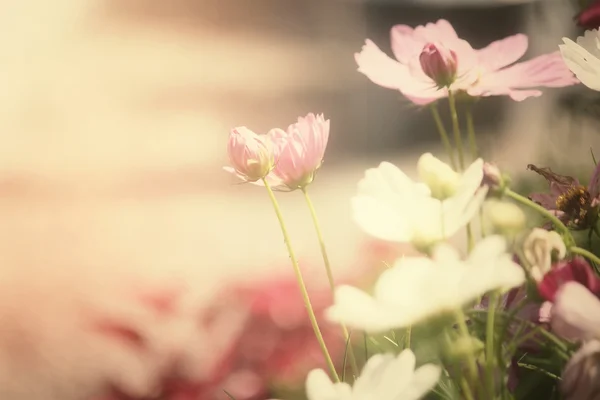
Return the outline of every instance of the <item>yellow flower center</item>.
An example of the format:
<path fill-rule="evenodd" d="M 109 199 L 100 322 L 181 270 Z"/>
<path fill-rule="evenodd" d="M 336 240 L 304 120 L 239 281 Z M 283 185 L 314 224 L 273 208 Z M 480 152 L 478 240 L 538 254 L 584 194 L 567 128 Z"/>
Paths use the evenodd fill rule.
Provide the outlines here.
<path fill-rule="evenodd" d="M 563 212 L 570 217 L 570 220 L 577 225 L 583 224 L 586 220 L 588 211 L 591 206 L 591 197 L 586 186 L 573 186 L 557 198 L 556 203 L 557 209 Z"/>

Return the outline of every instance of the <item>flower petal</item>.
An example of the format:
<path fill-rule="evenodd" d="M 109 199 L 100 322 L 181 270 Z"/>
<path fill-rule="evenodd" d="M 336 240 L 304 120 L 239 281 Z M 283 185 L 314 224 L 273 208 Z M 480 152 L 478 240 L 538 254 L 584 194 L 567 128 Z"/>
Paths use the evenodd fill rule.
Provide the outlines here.
<path fill-rule="evenodd" d="M 309 372 L 306 382 L 306 395 L 309 400 L 338 400 L 349 399 L 351 395 L 351 390 L 349 385 L 345 383 L 334 384 L 322 369 L 316 369 Z"/>
<path fill-rule="evenodd" d="M 398 314 L 384 308 L 365 292 L 351 286 L 343 285 L 336 288 L 334 305 L 327 309 L 325 313 L 327 319 L 333 322 L 343 323 L 350 328 L 359 329 L 369 332 L 382 332 L 395 326 L 399 317 Z"/>
<path fill-rule="evenodd" d="M 578 83 L 558 52 L 546 54 L 524 62 L 515 64 L 513 66 L 493 72 L 486 73 L 480 79 L 477 84 L 468 90 L 469 95 L 477 96 L 510 95 L 515 101 L 520 101 L 530 97 L 539 95 L 539 90 L 518 90 L 532 88 L 540 86 L 545 87 L 564 87 Z"/>
<path fill-rule="evenodd" d="M 590 52 L 593 48 L 587 49 L 567 38 L 563 38 L 564 44 L 559 46 L 560 51 L 565 63 L 568 67 L 583 84 L 589 88 L 595 90 L 600 91 L 600 59 Z"/>
<path fill-rule="evenodd" d="M 396 25 L 392 27 L 390 34 L 392 51 L 394 55 L 399 62 L 406 65 L 413 59 L 419 56 L 422 51 L 424 46 L 426 43 L 420 38 L 415 37 L 413 28 L 407 25 Z"/>
<path fill-rule="evenodd" d="M 403 243 L 412 241 L 413 236 L 413 232 L 410 220 L 407 220 L 405 212 L 402 212 L 402 204 L 394 205 L 392 201 L 386 201 L 368 196 L 360 195 L 352 198 L 353 219 L 366 233 L 377 238 L 384 240 Z"/>
<path fill-rule="evenodd" d="M 581 284 L 574 282 L 569 282 L 562 286 L 560 290 L 558 291 L 552 311 L 552 317 L 551 321 L 552 329 L 560 335 L 571 340 L 579 340 L 600 339 L 600 300 Z"/>
<path fill-rule="evenodd" d="M 477 51 L 479 62 L 486 70 L 494 71 L 507 66 L 519 60 L 525 53 L 528 47 L 528 37 L 523 34 L 517 34 L 491 43 L 483 49 Z"/>
<path fill-rule="evenodd" d="M 420 399 L 432 389 L 433 389 L 439 380 L 442 371 L 440 367 L 432 364 L 426 364 L 417 369 L 414 373 L 412 382 L 410 387 L 409 387 L 404 391 L 402 399 L 405 400 L 415 400 Z"/>
<path fill-rule="evenodd" d="M 441 19 L 433 23 L 428 23 L 424 25 L 417 26 L 414 30 L 414 37 L 421 39 L 424 43 L 431 42 L 437 42 L 444 43 L 447 41 L 458 39 L 457 33 L 452 26 L 447 20 Z"/>
<path fill-rule="evenodd" d="M 399 90 L 412 80 L 408 68 L 400 63 L 392 59 L 382 51 L 370 40 L 366 40 L 361 52 L 355 54 L 355 60 L 359 66 L 358 71 L 364 74 L 374 83 L 386 88 Z"/>

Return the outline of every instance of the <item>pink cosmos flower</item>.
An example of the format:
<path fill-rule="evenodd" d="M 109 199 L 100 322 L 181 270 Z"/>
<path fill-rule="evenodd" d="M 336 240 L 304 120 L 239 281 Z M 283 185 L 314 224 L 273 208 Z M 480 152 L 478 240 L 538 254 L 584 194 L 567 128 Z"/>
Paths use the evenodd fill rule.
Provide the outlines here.
<path fill-rule="evenodd" d="M 254 182 L 266 177 L 273 168 L 275 160 L 275 156 L 274 149 L 268 135 L 259 135 L 245 127 L 236 127 L 230 133 L 227 148 L 229 159 L 232 167 L 224 167 L 226 171 L 233 173 L 239 177 L 243 182 Z"/>
<path fill-rule="evenodd" d="M 289 126 L 286 132 L 281 129 L 274 129 L 268 134 L 277 148 L 278 157 L 276 164 L 269 177 L 276 185 L 277 190 L 294 190 L 303 188 L 312 182 L 318 169 L 322 164 L 329 137 L 330 121 L 324 119 L 323 113 L 316 116 L 310 112 L 306 117 L 299 117 L 298 122 Z"/>
<path fill-rule="evenodd" d="M 449 22 L 444 19 L 414 28 L 404 25 L 397 25 L 392 28 L 391 35 L 392 50 L 396 59 L 390 58 L 368 39 L 360 53 L 355 54 L 358 70 L 375 83 L 384 87 L 401 91 L 409 100 L 419 105 L 425 105 L 447 96 L 448 90 L 463 91 L 474 97 L 487 96 L 506 95 L 516 101 L 521 101 L 529 97 L 538 97 L 542 93 L 534 87 L 563 87 L 578 83 L 563 61 L 559 52 L 543 55 L 522 63 L 513 64 L 524 55 L 528 46 L 528 40 L 525 35 L 517 34 L 492 43 L 483 49 L 474 50 L 467 41 L 460 39 Z M 440 88 L 436 83 L 424 70 L 420 60 L 421 54 L 432 45 L 436 46 L 446 54 L 454 54 L 456 58 L 456 79 L 446 88 Z"/>

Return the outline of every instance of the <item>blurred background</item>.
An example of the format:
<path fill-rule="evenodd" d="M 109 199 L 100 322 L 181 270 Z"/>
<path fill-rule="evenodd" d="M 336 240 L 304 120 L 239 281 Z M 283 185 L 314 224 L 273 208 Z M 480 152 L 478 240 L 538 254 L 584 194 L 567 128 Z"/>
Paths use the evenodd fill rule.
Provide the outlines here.
<path fill-rule="evenodd" d="M 354 279 L 373 267 L 373 245 L 351 222 L 349 200 L 365 169 L 388 159 L 411 172 L 417 158 L 426 149 L 439 153 L 437 133 L 428 113 L 412 108 L 397 92 L 379 87 L 358 72 L 353 57 L 367 37 L 389 52 L 389 29 L 398 22 L 414 26 L 445 17 L 453 24 L 459 35 L 479 49 L 490 42 L 519 32 L 530 35 L 529 57 L 556 50 L 563 36 L 576 36 L 572 5 L 566 0 L 521 1 L 511 0 L 92 0 L 7 0 L 0 3 L 0 185 L 0 235 L 5 268 L 22 268 L 35 253 L 42 253 L 49 268 L 58 268 L 65 259 L 81 268 L 112 268 L 123 262 L 144 270 L 172 270 L 190 279 L 197 291 L 209 298 L 234 282 L 260 278 L 289 267 L 280 232 L 264 192 L 257 187 L 238 185 L 221 169 L 227 162 L 225 147 L 230 127 L 244 125 L 258 132 L 287 125 L 309 112 L 323 112 L 331 121 L 332 128 L 326 161 L 312 191 L 336 273 L 342 279 Z M 592 110 L 588 112 L 584 87 L 547 91 L 542 97 L 517 104 L 506 98 L 488 98 L 478 104 L 474 122 L 486 157 L 518 176 L 528 163 L 578 163 L 588 167 L 589 148 L 599 144 Z M 302 198 L 295 193 L 279 196 L 301 260 L 320 267 L 319 249 Z M 326 284 L 320 268 L 312 275 L 315 287 Z"/>

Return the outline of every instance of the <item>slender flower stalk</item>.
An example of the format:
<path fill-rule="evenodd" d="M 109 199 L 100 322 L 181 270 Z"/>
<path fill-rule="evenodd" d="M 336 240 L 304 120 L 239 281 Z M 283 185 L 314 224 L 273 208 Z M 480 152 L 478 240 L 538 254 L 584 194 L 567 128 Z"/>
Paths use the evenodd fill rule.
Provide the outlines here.
<path fill-rule="evenodd" d="M 488 390 L 488 394 L 489 398 L 494 398 L 495 394 L 494 376 L 495 356 L 494 343 L 495 335 L 494 337 L 495 325 L 495 314 L 498 302 L 499 296 L 497 292 L 495 292 L 490 295 L 490 300 L 488 304 L 488 314 L 486 324 L 486 383 Z"/>
<path fill-rule="evenodd" d="M 473 105 L 468 105 L 465 112 L 466 116 L 467 129 L 469 141 L 472 160 L 476 160 L 479 157 L 475 134 L 473 118 L 473 113 L 472 111 Z"/>
<path fill-rule="evenodd" d="M 289 236 L 283 218 L 281 211 L 275 196 L 267 180 L 263 178 L 262 181 L 268 193 L 281 228 L 284 239 L 293 267 L 308 315 L 316 337 L 319 343 L 328 367 L 335 382 L 340 382 L 339 377 L 325 343 L 321 332 L 313 309 L 310 300 L 302 275 L 297 259 L 293 250 Z"/>
<path fill-rule="evenodd" d="M 569 251 L 574 254 L 582 255 L 583 256 L 589 260 L 592 261 L 597 264 L 600 265 L 600 258 L 591 252 L 585 249 L 575 246 L 569 248 Z"/>
<path fill-rule="evenodd" d="M 431 103 L 430 107 L 436 126 L 445 149 L 450 161 L 451 165 L 454 170 L 458 170 L 454 157 L 453 149 L 449 139 L 449 137 L 439 113 L 436 103 Z"/>
<path fill-rule="evenodd" d="M 453 129 L 453 133 L 458 155 L 460 171 L 464 171 L 464 154 L 462 140 L 462 136 L 460 130 L 458 115 L 456 105 L 456 100 L 455 95 L 450 89 L 448 92 L 448 97 Z M 466 227 L 467 237 L 467 243 L 469 252 L 473 248 L 474 244 L 474 240 L 470 222 Z"/>
<path fill-rule="evenodd" d="M 410 349 L 411 345 L 412 327 L 413 326 L 409 326 L 407 329 L 405 337 L 405 349 Z"/>
<path fill-rule="evenodd" d="M 461 172 L 464 168 L 464 156 L 462 138 L 460 130 L 458 115 L 456 105 L 456 100 L 455 95 L 452 91 L 448 91 L 449 95 L 448 98 L 453 130 L 454 139 L 458 154 L 459 166 Z"/>
<path fill-rule="evenodd" d="M 466 109 L 466 117 L 467 129 L 470 146 L 471 156 L 472 160 L 475 160 L 479 158 L 473 119 L 473 104 L 469 104 Z M 483 210 L 480 208 L 479 213 L 480 236 L 485 238 L 485 233 L 483 221 Z"/>
<path fill-rule="evenodd" d="M 466 400 L 474 400 L 474 396 L 473 395 L 470 387 L 466 379 L 466 378 L 463 377 L 460 381 L 460 385 Z"/>
<path fill-rule="evenodd" d="M 461 308 L 456 311 L 456 319 L 460 334 L 465 338 L 470 338 L 470 336 L 466 322 L 466 318 Z M 477 376 L 477 368 L 475 360 L 470 353 L 467 359 L 467 365 L 469 373 L 469 382 L 475 380 Z"/>
<path fill-rule="evenodd" d="M 550 220 L 554 226 L 554 227 L 563 238 L 568 248 L 571 248 L 575 242 L 569 229 L 564 225 L 562 221 L 549 211 L 544 208 L 533 201 L 507 188 L 504 190 L 504 194 L 514 200 L 521 204 L 534 210 Z"/>
<path fill-rule="evenodd" d="M 335 295 L 335 284 L 327 250 L 318 219 L 313 203 L 307 191 L 307 188 L 303 186 L 302 191 L 310 212 L 313 223 L 319 242 L 320 248 L 326 271 L 332 295 Z M 359 371 L 353 349 L 351 344 L 347 346 L 352 370 L 355 376 L 359 376 Z M 350 339 L 350 334 L 344 323 L 340 323 L 343 332 L 344 338 L 347 343 Z"/>

